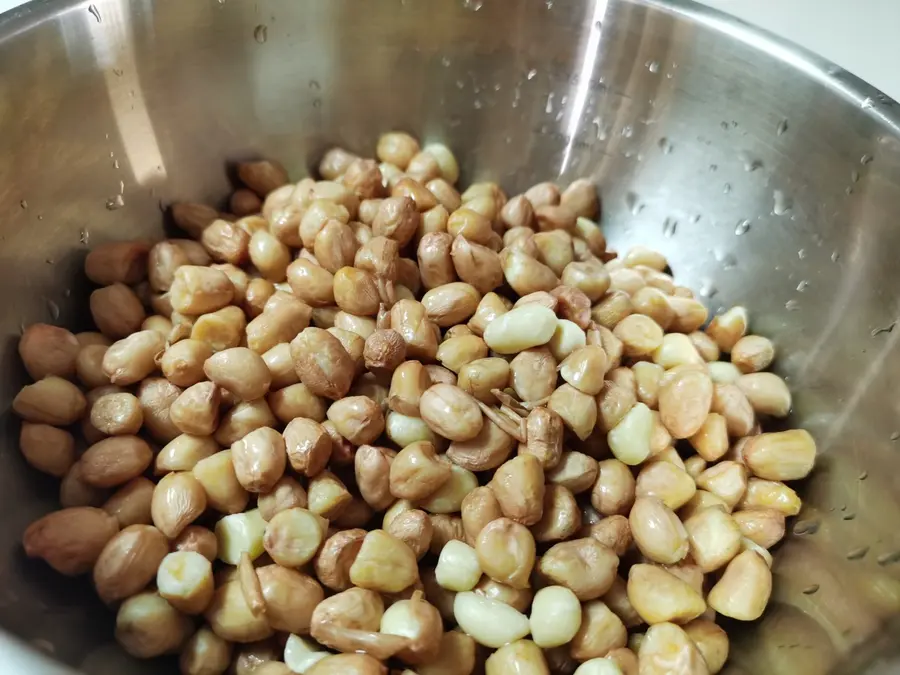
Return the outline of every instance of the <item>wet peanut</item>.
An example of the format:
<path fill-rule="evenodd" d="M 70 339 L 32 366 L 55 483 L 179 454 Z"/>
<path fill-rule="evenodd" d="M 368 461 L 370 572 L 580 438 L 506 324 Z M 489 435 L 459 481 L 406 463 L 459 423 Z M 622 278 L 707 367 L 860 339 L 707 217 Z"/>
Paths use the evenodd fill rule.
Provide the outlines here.
<path fill-rule="evenodd" d="M 170 539 L 177 537 L 183 530 L 203 513 L 207 504 L 207 495 L 203 485 L 189 472 L 166 474 L 155 487 L 151 503 L 151 513 L 153 524 Z"/>
<path fill-rule="evenodd" d="M 22 388 L 12 402 L 13 411 L 24 420 L 28 422 L 58 426 L 67 426 L 79 420 L 83 415 L 87 406 L 86 398 L 75 385 L 61 378 L 54 376 L 50 376 Z"/>
<path fill-rule="evenodd" d="M 665 622 L 651 626 L 640 643 L 638 658 L 641 673 L 647 675 L 660 675 L 672 673 L 681 673 L 693 675 L 704 675 L 709 672 L 708 667 L 696 645 L 680 627 L 672 623 Z"/>
<path fill-rule="evenodd" d="M 696 370 L 685 370 L 664 380 L 660 389 L 658 404 L 662 422 L 674 438 L 688 438 L 698 432 L 709 414 L 713 399 L 713 384 L 708 375 Z"/>
<path fill-rule="evenodd" d="M 355 367 L 351 357 L 338 339 L 323 329 L 308 327 L 290 342 L 290 348 L 295 368 L 302 382 L 316 395 L 335 400 L 345 395 L 349 389 L 355 373 Z"/>
<path fill-rule="evenodd" d="M 675 564 L 684 558 L 689 552 L 689 538 L 684 526 L 675 514 L 658 499 L 650 497 L 640 497 L 636 499 L 629 515 L 629 521 L 633 538 L 639 549 L 647 558 L 662 564 Z"/>
<path fill-rule="evenodd" d="M 23 422 L 21 428 L 19 439 L 19 448 L 28 464 L 40 471 L 59 478 L 65 476 L 74 463 L 76 458 L 74 437 L 67 431 L 48 425 Z"/>
<path fill-rule="evenodd" d="M 419 410 L 422 419 L 437 433 L 453 441 L 466 441 L 472 439 L 481 431 L 483 424 L 482 414 L 472 397 L 456 386 L 445 384 L 434 384 L 421 395 Z"/>
<path fill-rule="evenodd" d="M 595 539 L 588 537 L 559 543 L 550 548 L 541 558 L 538 563 L 538 571 L 555 583 L 566 587 L 573 591 L 580 601 L 585 601 L 600 598 L 610 589 L 615 579 L 619 561 L 615 553 Z"/>
<path fill-rule="evenodd" d="M 547 482 L 560 485 L 567 488 L 574 494 L 579 494 L 591 489 L 598 477 L 598 464 L 592 457 L 576 451 L 562 452 L 558 462 L 554 467 L 545 472 Z"/>
<path fill-rule="evenodd" d="M 525 454 L 513 458 L 498 468 L 491 482 L 491 487 L 505 516 L 526 526 L 533 525 L 540 521 L 543 511 L 543 501 L 545 488 L 543 468 L 539 459 L 533 455 Z"/>
<path fill-rule="evenodd" d="M 18 353 L 30 377 L 36 381 L 50 375 L 70 379 L 76 372 L 76 361 L 82 348 L 75 335 L 63 328 L 40 323 L 31 325 L 24 330 L 18 344 Z"/>
<path fill-rule="evenodd" d="M 418 570 L 415 554 L 405 543 L 381 530 L 373 530 L 366 535 L 359 551 L 350 569 L 350 579 L 356 586 L 382 592 L 399 592 L 413 584 L 418 578 Z"/>
<path fill-rule="evenodd" d="M 247 348 L 237 347 L 218 352 L 204 362 L 204 371 L 212 382 L 234 394 L 240 399 L 246 401 L 252 401 L 260 398 L 268 392 L 271 382 L 271 374 L 265 362 L 259 354 Z"/>
<path fill-rule="evenodd" d="M 23 535 L 22 542 L 27 557 L 42 559 L 58 572 L 67 576 L 77 576 L 91 570 L 107 544 L 119 530 L 118 521 L 103 510 L 91 507 L 73 507 L 50 513 L 34 522 L 28 527 Z"/>
<path fill-rule="evenodd" d="M 80 458 L 82 480 L 89 485 L 102 488 L 119 486 L 139 476 L 146 470 L 153 458 L 153 453 L 149 445 L 141 438 L 131 435 L 121 435 L 102 440 L 89 447 Z"/>
<path fill-rule="evenodd" d="M 389 471 L 390 491 L 392 495 L 398 498 L 414 500 L 422 499 L 432 494 L 450 479 L 451 470 L 449 465 L 440 460 L 433 445 L 428 442 L 420 441 L 407 446 L 394 458 Z"/>
<path fill-rule="evenodd" d="M 768 602 L 772 587 L 772 574 L 766 561 L 758 554 L 750 550 L 745 550 L 737 555 L 728 565 L 720 579 L 710 591 L 708 597 L 709 605 L 719 613 L 738 620 L 751 621 L 760 617 Z"/>

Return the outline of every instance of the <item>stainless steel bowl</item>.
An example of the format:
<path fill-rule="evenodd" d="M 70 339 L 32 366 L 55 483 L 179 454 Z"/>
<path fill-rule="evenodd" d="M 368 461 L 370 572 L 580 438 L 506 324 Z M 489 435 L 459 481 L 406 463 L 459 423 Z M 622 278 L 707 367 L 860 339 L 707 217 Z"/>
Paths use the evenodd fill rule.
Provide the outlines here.
<path fill-rule="evenodd" d="M 900 177 L 900 112 L 894 102 L 835 66 L 741 23 L 683 0 L 190 0 L 42 0 L 0 17 L 0 230 L 4 344 L 0 396 L 4 409 L 25 379 L 14 349 L 21 325 L 43 320 L 78 327 L 87 315 L 82 261 L 90 244 L 158 233 L 161 205 L 180 199 L 217 202 L 227 193 L 227 162 L 257 156 L 279 158 L 299 179 L 331 143 L 366 152 L 382 129 L 401 128 L 447 143 L 459 154 L 464 179 L 493 178 L 514 192 L 538 180 L 592 176 L 604 194 L 603 227 L 615 248 L 645 242 L 665 252 L 679 278 L 701 292 L 714 310 L 739 302 L 749 307 L 755 331 L 775 337 L 780 353 L 778 368 L 796 392 L 794 420 L 816 435 L 823 458 L 804 490 L 803 526 L 777 552 L 773 604 L 759 625 L 737 627 L 730 673 L 811 674 L 889 669 L 900 599 L 900 482 L 898 317 Z M 112 620 L 84 580 L 61 579 L 22 555 L 19 536 L 30 521 L 54 507 L 56 486 L 27 469 L 17 451 L 17 424 L 3 414 L 3 469 L 0 473 L 0 615 L 2 672 L 55 673 L 66 664 L 90 673 L 167 672 L 157 664 L 134 665 L 111 644 Z"/>

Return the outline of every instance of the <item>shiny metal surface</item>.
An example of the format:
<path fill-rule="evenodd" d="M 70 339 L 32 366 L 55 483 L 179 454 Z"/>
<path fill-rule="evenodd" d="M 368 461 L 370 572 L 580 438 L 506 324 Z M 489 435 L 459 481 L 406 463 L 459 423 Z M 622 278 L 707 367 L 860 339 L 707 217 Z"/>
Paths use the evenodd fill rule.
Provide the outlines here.
<path fill-rule="evenodd" d="M 98 0 L 94 2 L 40 1 L 0 17 L 0 280 L 3 291 L 2 463 L 0 475 L 0 624 L 0 656 L 3 672 L 67 673 L 37 656 L 39 649 L 86 673 L 173 672 L 174 664 L 133 664 L 111 644 L 112 617 L 93 596 L 88 582 L 60 579 L 23 555 L 18 540 L 27 523 L 55 506 L 55 486 L 27 469 L 19 455 L 8 403 L 25 378 L 14 349 L 21 324 L 50 320 L 77 327 L 87 314 L 81 263 L 89 244 L 158 233 L 161 205 L 175 200 L 220 201 L 228 192 L 227 162 L 254 156 L 277 157 L 300 179 L 325 148 L 337 141 L 354 151 L 370 150 L 379 131 L 400 127 L 455 148 L 466 180 L 491 177 L 513 192 L 538 180 L 592 176 L 604 194 L 603 228 L 615 248 L 645 242 L 666 253 L 679 279 L 702 292 L 713 309 L 739 302 L 749 306 L 755 331 L 775 337 L 781 355 L 777 365 L 795 390 L 795 422 L 812 431 L 825 455 L 805 488 L 804 534 L 794 534 L 779 549 L 773 605 L 759 625 L 739 627 L 729 673 L 812 674 L 831 672 L 889 672 L 900 600 L 900 443 L 896 383 L 900 377 L 896 251 L 900 245 L 900 115 L 894 102 L 828 63 L 724 16 L 681 0 L 357 0 Z"/>

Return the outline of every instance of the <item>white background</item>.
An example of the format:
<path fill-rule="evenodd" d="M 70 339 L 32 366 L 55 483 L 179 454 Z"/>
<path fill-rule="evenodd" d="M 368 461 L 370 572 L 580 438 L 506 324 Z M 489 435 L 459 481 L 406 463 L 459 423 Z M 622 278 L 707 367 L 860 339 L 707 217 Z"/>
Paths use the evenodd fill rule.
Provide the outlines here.
<path fill-rule="evenodd" d="M 900 100 L 900 40 L 897 35 L 900 24 L 900 0 L 698 0 L 702 3 L 730 13 L 750 23 L 755 24 L 797 43 L 825 57 L 877 87 L 895 99 Z"/>
<path fill-rule="evenodd" d="M 698 0 L 703 3 L 725 11 L 791 40 L 827 58 L 879 88 L 893 98 L 900 100 L 900 37 L 896 34 L 900 23 L 900 0 Z M 0 0 L 0 13 L 23 3 L 18 0 Z"/>

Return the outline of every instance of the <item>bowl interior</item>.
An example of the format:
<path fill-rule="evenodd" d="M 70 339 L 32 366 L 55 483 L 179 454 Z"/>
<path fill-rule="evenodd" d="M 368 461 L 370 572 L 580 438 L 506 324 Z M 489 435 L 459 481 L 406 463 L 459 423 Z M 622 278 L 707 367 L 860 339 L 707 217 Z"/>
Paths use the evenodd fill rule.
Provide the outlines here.
<path fill-rule="evenodd" d="M 159 236 L 162 206 L 181 199 L 221 204 L 229 189 L 229 162 L 254 157 L 276 157 L 299 180 L 334 143 L 370 155 L 379 132 L 396 127 L 451 146 L 460 160 L 463 183 L 490 178 L 513 194 L 540 180 L 595 179 L 603 196 L 603 227 L 614 250 L 641 243 L 664 252 L 680 282 L 694 288 L 713 311 L 739 303 L 749 308 L 752 329 L 777 341 L 777 368 L 796 394 L 792 423 L 811 430 L 822 453 L 818 470 L 802 488 L 804 534 L 789 535 L 776 556 L 774 602 L 761 623 L 741 629 L 733 645 L 732 673 L 825 673 L 847 658 L 845 669 L 885 662 L 900 601 L 897 402 L 893 385 L 899 377 L 896 285 L 900 279 L 895 253 L 900 242 L 900 139 L 896 104 L 853 77 L 790 45 L 687 2 L 644 0 L 464 0 L 436 3 L 419 0 L 258 0 L 252 4 L 233 0 L 99 0 L 90 5 L 66 1 L 35 2 L 0 19 L 0 285 L 4 289 L 2 377 L 0 381 L 3 469 L 0 476 L 0 624 L 11 634 L 88 673 L 141 672 L 111 644 L 112 620 L 84 580 L 63 580 L 24 556 L 18 541 L 27 523 L 55 507 L 56 486 L 27 469 L 17 450 L 17 425 L 7 408 L 25 379 L 15 351 L 20 327 L 38 321 L 85 326 L 87 287 L 81 268 L 89 246 L 109 240 Z M 140 664 L 148 672 L 162 672 L 158 664 Z"/>

